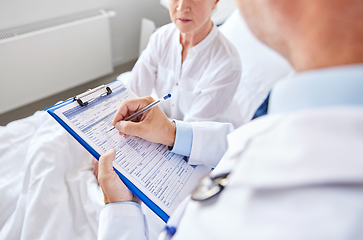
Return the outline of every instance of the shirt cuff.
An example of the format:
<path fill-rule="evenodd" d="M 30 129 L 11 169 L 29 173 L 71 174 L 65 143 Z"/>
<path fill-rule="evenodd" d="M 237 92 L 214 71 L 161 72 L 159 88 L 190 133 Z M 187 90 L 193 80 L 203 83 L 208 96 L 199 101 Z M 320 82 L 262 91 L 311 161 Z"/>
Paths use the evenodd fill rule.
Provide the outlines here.
<path fill-rule="evenodd" d="M 174 121 L 176 125 L 176 134 L 173 148 L 170 151 L 181 155 L 189 157 L 191 152 L 193 137 L 193 131 L 192 124 L 189 122 L 180 121 L 174 120 Z"/>
<path fill-rule="evenodd" d="M 146 219 L 140 207 L 140 205 L 132 202 L 120 202 L 116 203 L 107 204 L 100 213 L 99 219 L 98 240 L 119 239 L 148 239 L 148 232 Z"/>
<path fill-rule="evenodd" d="M 140 204 L 136 203 L 137 202 L 126 201 L 124 202 L 119 202 L 109 203 L 102 207 L 105 208 L 112 205 L 123 204 L 127 204 L 134 205 L 140 208 L 141 210 L 141 208 Z"/>

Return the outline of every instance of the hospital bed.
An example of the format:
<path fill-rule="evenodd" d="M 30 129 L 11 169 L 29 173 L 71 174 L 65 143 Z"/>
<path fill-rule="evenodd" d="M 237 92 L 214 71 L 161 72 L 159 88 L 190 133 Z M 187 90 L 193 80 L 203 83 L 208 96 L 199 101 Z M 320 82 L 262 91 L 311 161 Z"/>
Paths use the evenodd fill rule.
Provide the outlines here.
<path fill-rule="evenodd" d="M 103 206 L 103 195 L 93 174 L 92 163 L 92 157 L 61 127 L 45 112 L 38 112 L 27 118 L 12 122 L 0 129 L 0 239 L 97 239 L 98 220 L 99 214 Z M 291 66 L 280 56 L 275 52 L 261 43 L 251 34 L 239 12 L 235 11 L 219 28 L 238 49 L 243 65 L 243 75 L 236 96 L 230 109 L 241 109 L 241 113 L 233 123 L 237 126 L 247 121 L 252 117 L 254 112 L 263 101 L 273 84 L 293 73 Z M 150 239 L 155 239 L 160 225 L 153 226 L 150 220 Z M 129 73 L 119 76 L 119 80 L 127 80 Z"/>

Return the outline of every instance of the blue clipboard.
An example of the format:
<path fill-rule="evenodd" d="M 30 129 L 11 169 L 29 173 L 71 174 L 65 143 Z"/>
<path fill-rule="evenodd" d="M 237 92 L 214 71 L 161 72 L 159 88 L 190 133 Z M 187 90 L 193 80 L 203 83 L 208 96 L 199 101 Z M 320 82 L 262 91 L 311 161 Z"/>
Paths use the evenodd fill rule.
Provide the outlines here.
<path fill-rule="evenodd" d="M 55 113 L 56 110 L 74 102 L 78 100 L 77 96 L 57 104 L 51 107 L 46 108 L 44 111 L 48 112 L 68 133 L 72 135 L 72 137 L 76 139 L 86 150 L 98 160 L 100 159 L 100 154 L 97 152 L 83 139 L 69 126 Z M 163 211 L 160 207 L 151 200 L 141 191 L 128 179 L 123 175 L 115 168 L 114 169 L 120 178 L 133 194 L 139 198 L 143 202 L 156 214 L 165 222 L 167 222 L 170 216 Z M 81 98 L 93 92 L 101 89 L 101 85 L 100 87 L 90 90 L 84 93 L 79 95 Z M 87 103 L 83 102 L 82 108 L 88 108 Z M 105 89 L 113 83 L 113 81 L 105 86 Z M 107 90 L 108 94 L 107 95 L 112 94 Z"/>

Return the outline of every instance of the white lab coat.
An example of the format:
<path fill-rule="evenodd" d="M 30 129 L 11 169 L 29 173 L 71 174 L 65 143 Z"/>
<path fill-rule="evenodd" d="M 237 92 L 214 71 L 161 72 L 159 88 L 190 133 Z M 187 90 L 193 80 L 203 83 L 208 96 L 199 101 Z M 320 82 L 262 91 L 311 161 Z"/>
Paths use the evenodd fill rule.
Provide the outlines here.
<path fill-rule="evenodd" d="M 230 133 L 234 131 L 234 126 L 230 123 L 206 122 L 192 122 L 193 134 L 193 138 L 191 151 L 188 162 L 191 165 L 199 165 L 203 164 L 212 168 L 216 167 L 220 160 L 226 152 L 228 145 L 226 136 Z M 208 149 L 208 151 L 204 150 Z"/>
<path fill-rule="evenodd" d="M 338 109 L 308 111 L 288 116 L 275 116 L 263 117 L 237 130 L 229 136 L 230 148 L 216 170 L 222 172 L 235 162 L 233 171 L 228 178 L 229 184 L 220 196 L 203 203 L 190 201 L 185 210 L 173 239 L 287 239 L 360 239 L 363 233 L 359 219 L 363 212 L 362 192 L 363 180 L 363 147 L 363 134 L 362 129 L 363 109 L 342 109 Z"/>

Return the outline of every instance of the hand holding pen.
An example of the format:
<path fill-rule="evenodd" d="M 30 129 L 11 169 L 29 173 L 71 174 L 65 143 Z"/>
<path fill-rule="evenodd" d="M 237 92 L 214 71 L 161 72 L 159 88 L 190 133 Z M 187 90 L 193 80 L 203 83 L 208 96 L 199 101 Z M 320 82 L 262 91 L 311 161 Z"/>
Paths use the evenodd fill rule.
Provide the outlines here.
<path fill-rule="evenodd" d="M 129 121 L 140 115 L 153 107 L 157 106 L 160 103 L 164 101 L 165 101 L 171 97 L 171 94 L 168 94 L 163 97 L 151 103 L 145 107 L 138 111 L 133 114 L 122 121 Z M 115 120 L 116 121 L 118 114 L 120 114 L 120 111 L 122 106 L 120 106 L 120 107 L 116 114 L 115 118 L 113 122 L 116 126 Z M 113 127 L 107 130 L 106 133 L 110 132 L 111 131 L 116 128 L 114 125 Z"/>
<path fill-rule="evenodd" d="M 119 108 L 116 113 L 114 119 L 112 123 L 120 133 L 125 136 L 130 136 L 128 135 L 136 136 L 155 143 L 160 143 L 172 147 L 174 144 L 176 132 L 176 127 L 175 123 L 168 119 L 162 110 L 158 107 L 153 107 L 143 113 L 142 113 L 140 121 L 136 122 L 132 121 L 124 121 L 126 117 L 144 108 L 154 102 L 154 99 L 151 97 L 144 97 L 142 98 L 130 99 L 125 101 L 120 104 Z"/>

